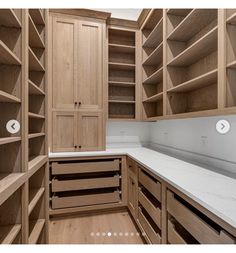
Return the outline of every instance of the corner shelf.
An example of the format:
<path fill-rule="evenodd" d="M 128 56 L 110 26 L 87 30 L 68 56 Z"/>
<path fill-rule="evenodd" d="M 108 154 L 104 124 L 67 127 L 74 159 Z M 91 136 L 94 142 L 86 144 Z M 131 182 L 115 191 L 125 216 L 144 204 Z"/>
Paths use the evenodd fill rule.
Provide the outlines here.
<path fill-rule="evenodd" d="M 178 16 L 186 16 L 193 10 L 191 9 L 168 9 L 167 12 L 167 14 Z"/>
<path fill-rule="evenodd" d="M 0 145 L 2 145 L 12 143 L 21 141 L 21 137 L 1 137 L 0 140 Z"/>
<path fill-rule="evenodd" d="M 13 224 L 15 225 L 10 225 L 0 226 L 0 244 L 12 244 L 16 238 L 19 234 L 21 230 L 21 225 L 19 224 Z"/>
<path fill-rule="evenodd" d="M 158 47 L 144 60 L 143 65 L 148 65 L 146 66 L 152 65 L 150 66 L 161 64 L 161 63 L 163 59 L 163 43 L 160 43 Z"/>
<path fill-rule="evenodd" d="M 42 11 L 39 9 L 29 9 L 29 13 L 31 16 L 35 24 L 40 25 L 45 25 L 45 20 L 43 16 Z"/>
<path fill-rule="evenodd" d="M 163 77 L 163 67 L 160 68 L 147 78 L 143 81 L 143 84 L 154 84 L 159 82 L 162 81 Z"/>
<path fill-rule="evenodd" d="M 31 133 L 33 134 L 29 134 L 28 137 L 30 139 L 41 137 L 45 136 L 45 133 Z"/>
<path fill-rule="evenodd" d="M 38 114 L 30 112 L 28 114 L 29 118 L 41 119 L 45 119 L 45 116 Z"/>
<path fill-rule="evenodd" d="M 43 195 L 45 191 L 45 188 L 41 187 L 41 188 L 30 189 L 29 194 L 29 202 L 28 211 L 28 215 L 30 215 L 40 199 Z"/>
<path fill-rule="evenodd" d="M 21 100 L 18 98 L 12 95 L 0 90 L 0 104 L 1 102 L 14 103 L 21 103 Z"/>
<path fill-rule="evenodd" d="M 28 81 L 29 85 L 29 94 L 32 95 L 45 95 L 45 92 L 41 89 L 33 82 L 30 80 Z"/>
<path fill-rule="evenodd" d="M 29 48 L 29 70 L 32 71 L 38 71 L 45 72 L 45 69 L 44 68 L 34 53 L 30 47 Z"/>
<path fill-rule="evenodd" d="M 163 99 L 163 92 L 156 94 L 143 100 L 144 103 L 147 102 L 145 103 L 150 102 L 156 102 Z"/>
<path fill-rule="evenodd" d="M 229 17 L 227 18 L 226 23 L 229 24 L 236 25 L 236 13 L 233 14 Z"/>
<path fill-rule="evenodd" d="M 39 33 L 38 32 L 38 31 L 30 15 L 29 16 L 29 43 L 30 47 L 41 48 L 45 48 L 45 45 Z"/>
<path fill-rule="evenodd" d="M 0 40 L 0 64 L 11 65 L 16 65 L 20 66 L 21 64 L 21 62 L 15 54 L 1 41 L 3 40 Z"/>
<path fill-rule="evenodd" d="M 31 232 L 29 236 L 29 244 L 35 244 L 37 243 L 41 233 L 44 227 L 45 223 L 45 219 L 39 219 L 37 220 L 31 220 L 30 223 L 30 230 Z"/>
<path fill-rule="evenodd" d="M 20 28 L 21 28 L 21 23 L 18 18 L 14 12 L 14 10 L 10 9 L 0 9 L 0 25 L 3 25 L 7 27 Z"/>
<path fill-rule="evenodd" d="M 236 69 L 236 59 L 235 61 L 228 63 L 226 67 L 229 68 Z"/>

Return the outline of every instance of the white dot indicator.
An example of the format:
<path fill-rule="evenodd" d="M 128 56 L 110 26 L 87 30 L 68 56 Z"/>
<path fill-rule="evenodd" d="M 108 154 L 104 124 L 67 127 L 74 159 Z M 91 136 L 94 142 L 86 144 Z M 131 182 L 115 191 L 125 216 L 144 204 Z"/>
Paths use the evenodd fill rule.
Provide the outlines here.
<path fill-rule="evenodd" d="M 218 133 L 223 134 L 227 134 L 225 133 L 229 132 L 230 128 L 230 123 L 226 120 L 219 120 L 216 124 L 216 129 Z"/>
<path fill-rule="evenodd" d="M 20 123 L 16 120 L 9 120 L 6 125 L 6 128 L 9 133 L 14 134 L 18 132 L 19 132 L 20 128 Z"/>
<path fill-rule="evenodd" d="M 108 232 L 107 235 L 109 237 L 113 234 L 110 232 Z"/>

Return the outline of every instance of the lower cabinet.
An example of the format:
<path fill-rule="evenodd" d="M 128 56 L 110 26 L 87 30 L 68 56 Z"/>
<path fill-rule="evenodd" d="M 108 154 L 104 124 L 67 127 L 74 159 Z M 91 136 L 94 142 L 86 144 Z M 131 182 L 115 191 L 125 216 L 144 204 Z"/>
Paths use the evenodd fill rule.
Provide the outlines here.
<path fill-rule="evenodd" d="M 57 111 L 53 113 L 53 123 L 52 144 L 53 152 L 93 151 L 99 150 L 103 150 L 105 141 L 104 138 L 103 113 L 99 111 L 81 111 L 77 112 L 73 111 Z"/>

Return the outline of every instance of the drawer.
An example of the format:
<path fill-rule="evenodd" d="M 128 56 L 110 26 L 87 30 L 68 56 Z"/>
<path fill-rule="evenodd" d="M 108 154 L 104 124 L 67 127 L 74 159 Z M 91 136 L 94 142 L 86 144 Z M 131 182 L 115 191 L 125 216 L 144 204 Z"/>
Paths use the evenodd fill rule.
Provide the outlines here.
<path fill-rule="evenodd" d="M 139 169 L 139 182 L 154 196 L 161 202 L 161 184 L 158 180 L 154 178 L 146 172 L 144 172 L 140 167 Z"/>
<path fill-rule="evenodd" d="M 77 190 L 94 189 L 105 188 L 114 187 L 118 187 L 120 184 L 120 180 L 119 175 L 116 175 L 112 177 L 95 178 L 79 179 L 63 180 L 53 179 L 52 182 L 52 192 L 72 191 Z"/>
<path fill-rule="evenodd" d="M 173 223 L 169 220 L 168 221 L 168 242 L 171 244 L 188 244 L 185 241 L 179 234 L 175 229 L 175 227 Z"/>
<path fill-rule="evenodd" d="M 139 208 L 138 215 L 138 220 L 143 230 L 152 244 L 160 244 L 161 242 L 161 238 L 159 234 L 155 232 L 155 231 L 147 219 L 142 212 L 141 208 Z"/>
<path fill-rule="evenodd" d="M 108 161 L 103 161 L 83 162 L 68 163 L 64 162 L 53 162 L 52 165 L 52 175 L 72 174 L 83 173 L 99 172 L 114 171 L 118 171 L 119 169 L 119 159 L 114 159 L 116 160 Z"/>
<path fill-rule="evenodd" d="M 144 194 L 141 190 L 142 189 L 139 189 L 139 193 L 138 198 L 139 202 L 142 206 L 147 212 L 159 228 L 161 228 L 161 210 L 152 203 Z"/>
<path fill-rule="evenodd" d="M 175 197 L 173 193 L 169 191 L 167 191 L 167 211 L 186 229 L 199 243 L 206 244 L 212 244 L 210 243 L 217 244 L 231 244 L 235 243 L 234 239 L 228 234 L 223 229 L 219 231 L 216 230 L 204 220 L 196 214 L 189 208 L 182 203 L 177 199 Z"/>
<path fill-rule="evenodd" d="M 135 177 L 137 174 L 137 166 L 135 161 L 129 158 L 127 158 L 127 167 L 130 173 L 131 172 Z"/>
<path fill-rule="evenodd" d="M 71 196 L 53 196 L 52 199 L 52 207 L 53 209 L 64 208 L 85 206 L 103 204 L 112 203 L 116 203 L 120 201 L 120 196 L 119 191 L 115 191 L 115 192 L 102 193 L 96 194 L 90 194 Z"/>

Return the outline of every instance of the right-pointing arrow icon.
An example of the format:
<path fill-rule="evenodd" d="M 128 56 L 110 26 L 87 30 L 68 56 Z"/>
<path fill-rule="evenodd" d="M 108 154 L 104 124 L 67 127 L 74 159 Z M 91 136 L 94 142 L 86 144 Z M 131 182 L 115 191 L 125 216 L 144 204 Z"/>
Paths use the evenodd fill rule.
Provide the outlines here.
<path fill-rule="evenodd" d="M 219 120 L 216 124 L 216 129 L 218 133 L 222 134 L 226 134 L 230 129 L 230 123 L 226 120 Z"/>

